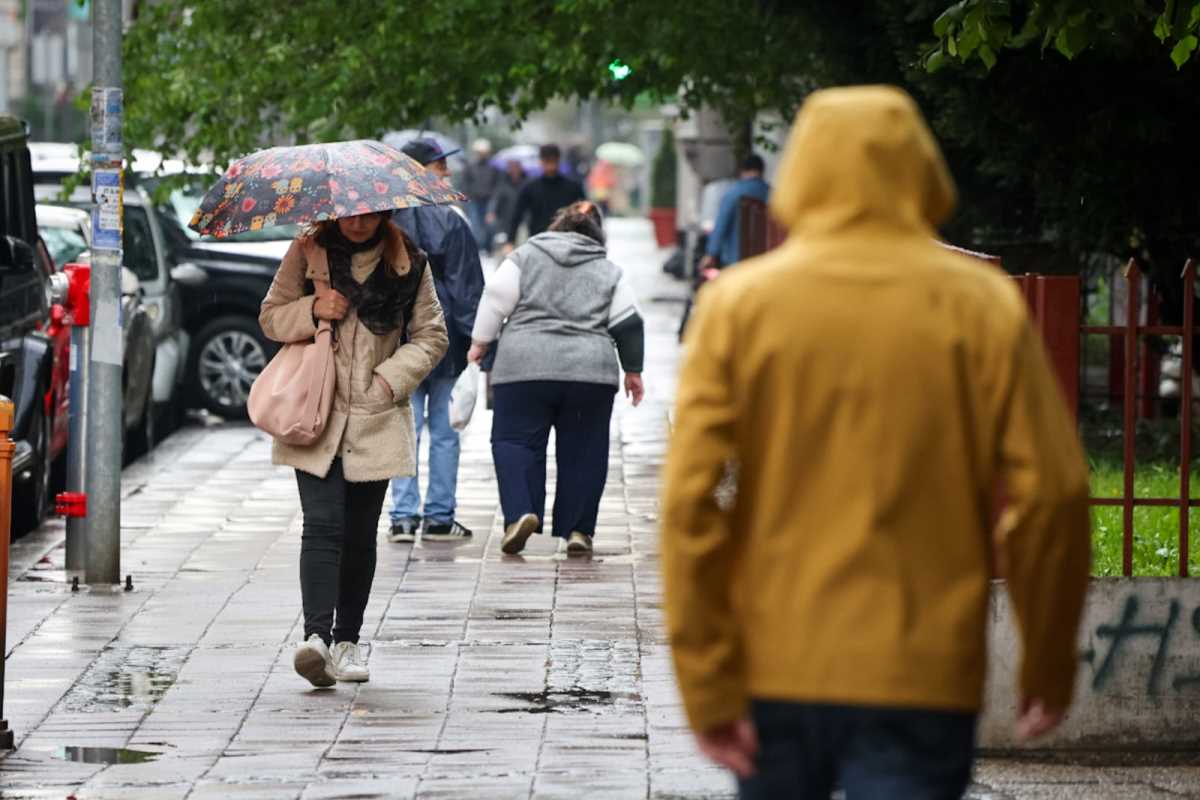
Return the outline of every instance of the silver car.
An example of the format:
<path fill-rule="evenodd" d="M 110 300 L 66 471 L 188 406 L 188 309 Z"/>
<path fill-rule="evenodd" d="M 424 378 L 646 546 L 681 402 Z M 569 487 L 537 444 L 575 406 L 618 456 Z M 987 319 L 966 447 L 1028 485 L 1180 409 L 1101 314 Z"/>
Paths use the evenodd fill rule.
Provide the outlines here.
<path fill-rule="evenodd" d="M 125 186 L 124 195 L 123 263 L 139 280 L 142 302 L 150 319 L 154 334 L 155 352 L 152 392 L 156 421 L 170 425 L 181 408 L 180 393 L 185 371 L 189 340 L 183 326 L 183 312 L 179 288 L 171 273 L 171 266 L 165 256 L 165 238 L 151 209 L 152 203 L 147 193 L 139 187 Z M 92 205 L 91 192 L 80 186 L 63 203 L 61 180 L 65 175 L 73 175 L 78 168 L 78 160 L 39 158 L 38 144 L 32 142 L 35 199 L 40 203 L 65 205 L 88 210 Z"/>
<path fill-rule="evenodd" d="M 125 443 L 127 456 L 137 456 L 152 449 L 156 440 L 156 417 L 153 404 L 153 377 L 156 361 L 156 347 L 152 321 L 143 302 L 139 278 L 131 269 L 123 266 L 121 283 L 124 355 L 122 376 Z M 87 263 L 90 259 L 90 215 L 85 211 L 73 207 L 38 204 L 35 209 L 39 231 L 58 270 L 70 263 Z"/>

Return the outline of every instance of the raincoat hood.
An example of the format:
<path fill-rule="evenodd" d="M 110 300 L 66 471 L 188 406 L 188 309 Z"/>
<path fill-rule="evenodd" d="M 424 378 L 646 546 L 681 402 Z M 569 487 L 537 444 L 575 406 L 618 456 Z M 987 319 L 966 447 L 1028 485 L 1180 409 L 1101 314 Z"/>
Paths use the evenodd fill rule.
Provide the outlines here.
<path fill-rule="evenodd" d="M 829 234 L 859 226 L 880 227 L 932 234 L 932 229 L 947 219 L 955 207 L 956 190 L 939 148 L 913 99 L 904 91 L 887 85 L 821 90 L 810 95 L 802 106 L 783 154 L 770 204 L 771 211 L 793 234 L 816 235 Z"/>
<path fill-rule="evenodd" d="M 573 267 L 608 257 L 604 245 L 586 235 L 573 232 L 549 231 L 534 235 L 526 243 L 536 248 L 558 264 L 565 267 Z"/>

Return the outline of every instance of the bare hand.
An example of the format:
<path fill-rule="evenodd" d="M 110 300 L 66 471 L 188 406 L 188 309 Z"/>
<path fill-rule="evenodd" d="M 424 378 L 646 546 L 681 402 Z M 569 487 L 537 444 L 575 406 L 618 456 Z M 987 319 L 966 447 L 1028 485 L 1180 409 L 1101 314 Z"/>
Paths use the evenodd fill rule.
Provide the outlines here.
<path fill-rule="evenodd" d="M 501 252 L 502 256 L 507 256 L 512 253 L 515 248 L 511 242 L 507 242 L 501 247 Z"/>
<path fill-rule="evenodd" d="M 467 358 L 470 363 L 480 364 L 487 352 L 490 343 L 484 343 L 473 341 L 468 353 Z"/>
<path fill-rule="evenodd" d="M 719 270 L 719 263 L 716 257 L 706 254 L 699 260 L 697 267 L 698 272 L 703 274 L 710 270 Z"/>
<path fill-rule="evenodd" d="M 349 310 L 349 304 L 346 298 L 336 290 L 331 288 L 317 288 L 313 307 L 313 315 L 319 319 L 334 321 L 343 319 Z"/>
<path fill-rule="evenodd" d="M 725 724 L 696 735 L 699 748 L 703 754 L 713 761 L 731 770 L 740 778 L 746 779 L 753 776 L 756 772 L 755 760 L 758 752 L 758 744 L 756 732 L 752 722 L 745 718 L 734 722 Z"/>
<path fill-rule="evenodd" d="M 634 407 L 638 407 L 644 396 L 644 385 L 640 373 L 626 373 L 624 380 L 624 387 L 626 397 L 631 399 Z"/>
<path fill-rule="evenodd" d="M 1038 737 L 1048 733 L 1058 726 L 1065 717 L 1066 709 L 1048 708 L 1042 699 L 1021 697 L 1018 706 L 1018 714 L 1015 729 L 1018 740 L 1026 740 Z"/>

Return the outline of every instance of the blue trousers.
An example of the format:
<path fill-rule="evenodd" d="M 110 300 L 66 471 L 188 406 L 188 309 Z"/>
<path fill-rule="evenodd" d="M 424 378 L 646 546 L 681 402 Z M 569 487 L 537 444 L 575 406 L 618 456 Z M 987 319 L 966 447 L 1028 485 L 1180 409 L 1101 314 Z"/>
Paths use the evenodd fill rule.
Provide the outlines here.
<path fill-rule="evenodd" d="M 555 429 L 557 474 L 552 534 L 565 539 L 574 531 L 594 536 L 601 498 L 607 478 L 610 422 L 616 388 L 609 385 L 559 381 L 535 381 L 493 385 L 494 403 L 492 449 L 506 526 L 529 512 L 544 520 L 546 489 L 546 451 L 551 427 Z"/>
<path fill-rule="evenodd" d="M 430 439 L 429 474 L 423 514 L 428 522 L 448 524 L 453 521 L 456 509 L 456 492 L 460 453 L 460 433 L 451 427 L 449 419 L 450 395 L 455 382 L 453 377 L 442 378 L 429 378 L 422 382 L 411 398 L 418 449 L 427 416 Z M 391 481 L 392 503 L 390 517 L 393 523 L 422 516 L 419 472 L 412 477 L 397 477 Z"/>
<path fill-rule="evenodd" d="M 759 737 L 758 773 L 739 784 L 741 800 L 828 799 L 836 784 L 844 788 L 846 800 L 949 800 L 961 798 L 970 781 L 974 747 L 976 715 L 972 713 L 910 709 L 832 705 L 776 701 L 754 701 L 752 715 Z"/>

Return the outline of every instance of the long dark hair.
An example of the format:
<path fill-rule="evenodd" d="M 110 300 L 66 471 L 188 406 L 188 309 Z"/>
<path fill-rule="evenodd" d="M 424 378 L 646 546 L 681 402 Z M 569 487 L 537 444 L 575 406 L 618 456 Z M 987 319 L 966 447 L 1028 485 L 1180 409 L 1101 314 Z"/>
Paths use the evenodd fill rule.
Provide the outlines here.
<path fill-rule="evenodd" d="M 549 231 L 575 232 L 588 236 L 603 245 L 607 241 L 603 227 L 603 218 L 599 209 L 596 204 L 586 200 L 576 202 L 557 211 L 548 228 Z"/>

